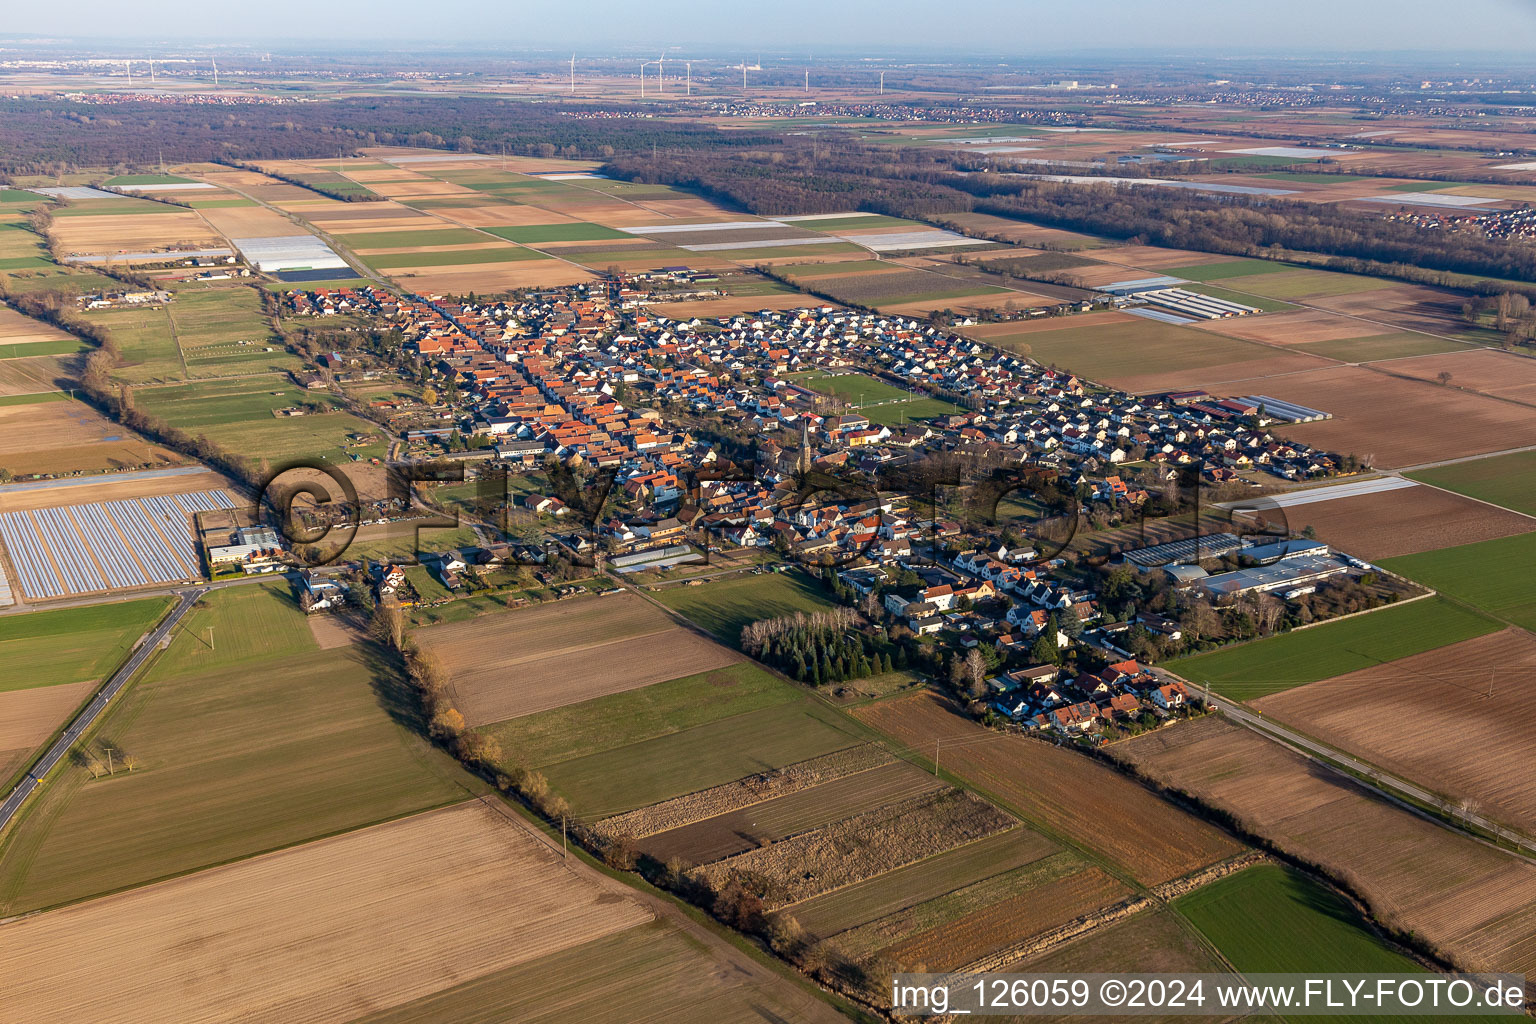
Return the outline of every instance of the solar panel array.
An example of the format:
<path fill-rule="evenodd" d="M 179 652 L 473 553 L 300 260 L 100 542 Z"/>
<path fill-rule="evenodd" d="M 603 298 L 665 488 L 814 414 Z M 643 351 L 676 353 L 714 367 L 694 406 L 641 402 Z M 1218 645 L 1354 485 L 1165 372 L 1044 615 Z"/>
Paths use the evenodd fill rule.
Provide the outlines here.
<path fill-rule="evenodd" d="M 178 581 L 201 577 L 200 559 L 186 520 L 195 512 L 234 507 L 234 499 L 226 491 L 217 490 L 111 501 L 0 514 L 0 529 L 25 596 L 36 599 Z"/>

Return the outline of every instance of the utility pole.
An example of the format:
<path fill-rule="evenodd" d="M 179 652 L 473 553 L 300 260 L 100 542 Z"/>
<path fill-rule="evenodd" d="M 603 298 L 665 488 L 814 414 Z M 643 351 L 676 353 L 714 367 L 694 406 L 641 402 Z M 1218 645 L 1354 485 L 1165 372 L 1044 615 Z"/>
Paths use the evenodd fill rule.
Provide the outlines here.
<path fill-rule="evenodd" d="M 210 650 L 216 649 L 214 641 L 214 628 L 211 624 L 208 629 L 208 641 Z"/>
<path fill-rule="evenodd" d="M 113 748 L 109 747 L 104 748 L 108 761 L 109 775 L 115 774 L 112 756 L 113 752 Z"/>
<path fill-rule="evenodd" d="M 568 857 L 567 815 L 562 814 L 562 853 L 563 857 Z"/>
<path fill-rule="evenodd" d="M 934 776 L 937 778 L 939 774 L 939 765 L 940 741 L 936 738 L 935 743 L 934 772 Z"/>

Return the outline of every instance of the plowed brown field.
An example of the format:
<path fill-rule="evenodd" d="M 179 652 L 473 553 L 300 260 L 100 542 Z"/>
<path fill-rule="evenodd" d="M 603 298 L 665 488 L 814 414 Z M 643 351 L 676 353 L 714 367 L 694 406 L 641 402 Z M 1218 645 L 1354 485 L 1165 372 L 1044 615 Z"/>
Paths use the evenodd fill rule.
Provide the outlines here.
<path fill-rule="evenodd" d="M 1455 800 L 1472 799 L 1482 814 L 1524 831 L 1536 831 L 1536 764 L 1530 757 L 1532 722 L 1536 720 L 1536 637 L 1521 629 L 1509 629 L 1262 698 L 1254 706 L 1304 732 Z M 1428 709 L 1443 709 L 1453 722 Z"/>
<path fill-rule="evenodd" d="M 936 695 L 923 694 L 857 709 L 855 716 L 930 758 L 938 741 L 940 765 L 1025 815 L 1116 862 L 1144 884 L 1157 884 L 1243 851 L 1240 844 L 1212 826 L 1175 808 L 1149 790 L 1086 756 L 1029 737 L 993 732 L 954 711 Z"/>
<path fill-rule="evenodd" d="M 1470 840 L 1368 794 L 1356 784 L 1244 728 L 1212 715 L 1112 746 L 1111 751 L 1153 777 L 1194 794 L 1236 816 L 1248 828 L 1304 860 L 1325 867 L 1350 883 L 1388 924 L 1416 932 L 1465 967 L 1525 973 L 1536 970 L 1536 866 Z"/>
<path fill-rule="evenodd" d="M 496 811 L 478 802 L 414 817 L 0 925 L 0 975 L 8 1018 L 42 1024 L 100 1020 L 139 1021 L 347 1021 L 648 921 L 651 914 L 614 889 L 599 887 L 566 870 L 557 854 Z"/>

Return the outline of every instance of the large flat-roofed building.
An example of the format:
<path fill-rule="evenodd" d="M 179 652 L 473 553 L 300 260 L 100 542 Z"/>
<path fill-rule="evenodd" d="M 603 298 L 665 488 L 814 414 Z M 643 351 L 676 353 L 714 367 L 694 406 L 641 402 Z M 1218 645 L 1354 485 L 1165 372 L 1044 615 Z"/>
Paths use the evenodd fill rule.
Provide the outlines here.
<path fill-rule="evenodd" d="M 1169 565 L 1190 563 L 1225 556 L 1241 549 L 1244 545 L 1242 539 L 1232 533 L 1216 533 L 1177 540 L 1123 552 L 1121 556 L 1124 562 L 1142 568 L 1155 568 Z"/>
<path fill-rule="evenodd" d="M 1343 556 L 1332 553 L 1322 554 L 1300 555 L 1283 559 L 1272 564 L 1212 575 L 1196 582 L 1198 586 L 1215 597 L 1252 592 L 1286 591 L 1348 572 L 1350 565 Z"/>

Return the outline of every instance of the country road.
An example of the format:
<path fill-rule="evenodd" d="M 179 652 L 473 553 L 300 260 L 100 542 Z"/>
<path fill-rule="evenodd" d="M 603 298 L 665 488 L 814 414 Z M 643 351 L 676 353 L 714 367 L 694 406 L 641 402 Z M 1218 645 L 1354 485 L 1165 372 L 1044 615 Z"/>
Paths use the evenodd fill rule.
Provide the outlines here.
<path fill-rule="evenodd" d="M 89 728 L 147 659 L 208 588 L 201 587 L 180 593 L 180 601 L 160 625 L 139 644 L 126 663 L 119 668 L 85 708 L 81 710 L 48 751 L 11 791 L 0 805 L 0 833 L 4 830 L 29 795 L 38 787 L 41 779 L 61 761 L 84 732 Z"/>

